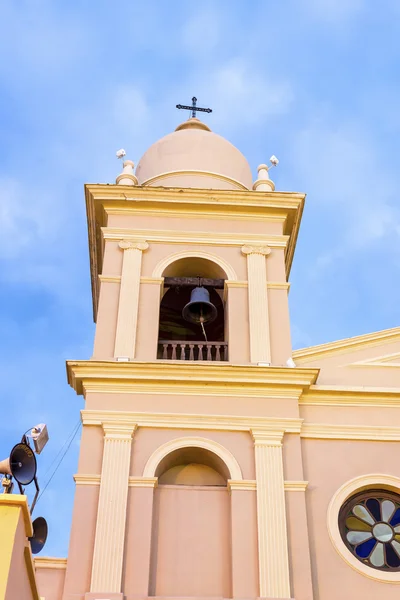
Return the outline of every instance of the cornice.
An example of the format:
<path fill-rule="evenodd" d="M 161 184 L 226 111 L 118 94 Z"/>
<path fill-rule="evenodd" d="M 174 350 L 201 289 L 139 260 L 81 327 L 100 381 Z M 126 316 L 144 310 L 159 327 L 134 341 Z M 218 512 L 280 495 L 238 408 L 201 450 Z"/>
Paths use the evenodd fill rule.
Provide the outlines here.
<path fill-rule="evenodd" d="M 348 387 L 313 385 L 299 398 L 299 406 L 313 406 L 350 407 L 354 406 L 375 407 L 379 408 L 388 407 L 400 407 L 400 388 L 394 388 L 356 387 Z"/>
<path fill-rule="evenodd" d="M 236 246 L 240 247 L 244 244 L 263 244 L 275 248 L 285 249 L 287 245 L 290 237 L 286 235 L 242 234 L 223 232 L 210 232 L 166 230 L 133 229 L 101 227 L 102 236 L 105 241 L 136 240 L 140 237 L 145 237 L 151 243 L 186 244 L 194 244 L 212 246 Z"/>
<path fill-rule="evenodd" d="M 60 569 L 66 569 L 67 565 L 67 558 L 45 557 L 37 557 L 39 558 L 34 558 L 34 562 L 35 568 Z"/>
<path fill-rule="evenodd" d="M 400 441 L 400 426 L 380 426 L 358 425 L 326 424 L 316 423 L 303 423 L 301 430 L 301 438 L 321 439 L 350 440 L 383 441 L 392 442 L 396 442 Z"/>
<path fill-rule="evenodd" d="M 302 392 L 316 381 L 319 371 L 315 369 L 308 369 L 281 367 L 267 367 L 255 365 L 238 365 L 229 363 L 217 364 L 184 363 L 180 361 L 160 361 L 148 362 L 134 361 L 130 362 L 98 361 L 67 361 L 68 382 L 79 395 L 89 390 L 109 392 L 114 391 L 123 391 L 131 393 L 138 393 L 139 388 L 153 394 L 158 387 L 159 393 L 174 392 L 178 390 L 190 393 L 200 389 L 203 395 L 223 392 L 225 396 L 233 393 L 240 396 L 257 395 L 298 398 Z"/>
<path fill-rule="evenodd" d="M 101 475 L 99 474 L 76 474 L 72 476 L 74 480 L 76 484 L 77 485 L 100 485 Z"/>
<path fill-rule="evenodd" d="M 270 437 L 276 434 L 282 437 L 283 433 L 300 433 L 302 420 L 298 418 L 282 418 L 247 416 L 223 415 L 185 414 L 175 413 L 149 413 L 122 411 L 112 411 L 85 409 L 81 411 L 83 426 L 101 426 L 105 423 L 109 424 L 116 423 L 127 426 L 135 424 L 139 427 L 152 427 L 163 428 L 232 431 L 250 431 L 255 428 L 266 433 Z"/>
<path fill-rule="evenodd" d="M 294 351 L 292 355 L 295 362 L 310 362 L 320 358 L 326 358 L 333 355 L 339 355 L 363 348 L 373 347 L 385 343 L 390 343 L 400 341 L 400 327 L 397 327 L 363 335 L 344 339 L 333 342 L 305 348 Z"/>

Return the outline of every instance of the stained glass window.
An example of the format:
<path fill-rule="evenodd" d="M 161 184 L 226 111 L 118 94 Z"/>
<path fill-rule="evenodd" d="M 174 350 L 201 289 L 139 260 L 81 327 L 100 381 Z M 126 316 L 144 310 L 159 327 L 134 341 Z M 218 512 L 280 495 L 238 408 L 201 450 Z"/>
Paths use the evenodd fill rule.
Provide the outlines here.
<path fill-rule="evenodd" d="M 339 527 L 342 538 L 348 549 L 363 563 L 373 568 L 386 571 L 400 571 L 400 495 L 384 490 L 368 490 L 370 491 L 358 494 L 349 499 L 342 507 L 339 514 Z"/>

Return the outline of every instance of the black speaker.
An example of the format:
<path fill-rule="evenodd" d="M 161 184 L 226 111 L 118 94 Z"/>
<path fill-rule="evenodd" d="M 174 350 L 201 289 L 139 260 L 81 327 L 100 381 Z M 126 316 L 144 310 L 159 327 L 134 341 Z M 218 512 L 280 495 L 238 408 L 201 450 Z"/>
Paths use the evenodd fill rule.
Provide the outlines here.
<path fill-rule="evenodd" d="M 33 528 L 33 536 L 28 539 L 31 545 L 31 549 L 33 554 L 38 554 L 43 548 L 46 542 L 47 537 L 48 533 L 48 528 L 46 520 L 42 517 L 39 517 L 34 520 L 32 524 Z"/>
<path fill-rule="evenodd" d="M 12 475 L 19 484 L 23 485 L 27 485 L 31 483 L 35 477 L 37 468 L 36 459 L 33 451 L 27 444 L 19 443 L 13 447 L 10 453 L 10 457 L 0 462 L 0 473 Z"/>

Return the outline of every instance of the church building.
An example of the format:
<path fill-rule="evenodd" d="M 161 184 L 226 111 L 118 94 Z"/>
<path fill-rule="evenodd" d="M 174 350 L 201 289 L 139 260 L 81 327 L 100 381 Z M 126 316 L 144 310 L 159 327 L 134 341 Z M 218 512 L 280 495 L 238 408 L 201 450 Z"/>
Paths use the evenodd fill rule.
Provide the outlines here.
<path fill-rule="evenodd" d="M 244 154 L 194 115 L 148 149 L 136 167 L 127 159 L 115 184 L 89 184 L 85 186 L 94 317 L 96 324 L 93 356 L 83 361 L 67 361 L 68 383 L 84 398 L 83 423 L 69 550 L 65 559 L 38 556 L 34 562 L 39 596 L 45 600 L 138 600 L 176 598 L 193 599 L 394 600 L 400 594 L 400 327 L 294 351 L 291 344 L 288 299 L 290 275 L 306 194 L 276 191 L 267 164 L 259 165 L 256 182 Z"/>

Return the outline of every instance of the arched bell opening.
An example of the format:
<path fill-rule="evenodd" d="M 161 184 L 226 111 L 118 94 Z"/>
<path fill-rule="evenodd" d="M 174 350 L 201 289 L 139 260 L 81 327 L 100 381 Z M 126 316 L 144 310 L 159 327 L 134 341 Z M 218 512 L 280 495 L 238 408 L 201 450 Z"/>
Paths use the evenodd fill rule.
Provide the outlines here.
<path fill-rule="evenodd" d="M 206 259 L 195 257 L 191 257 L 178 260 L 168 266 L 163 273 L 164 281 L 164 294 L 160 305 L 158 359 L 185 360 L 197 360 L 218 361 L 227 360 L 227 347 L 225 329 L 224 285 L 227 275 L 220 266 Z"/>
<path fill-rule="evenodd" d="M 215 454 L 203 448 L 193 447 L 177 449 L 166 456 L 159 464 L 156 471 L 159 485 L 211 486 L 226 487 L 230 474 L 226 464 Z"/>

